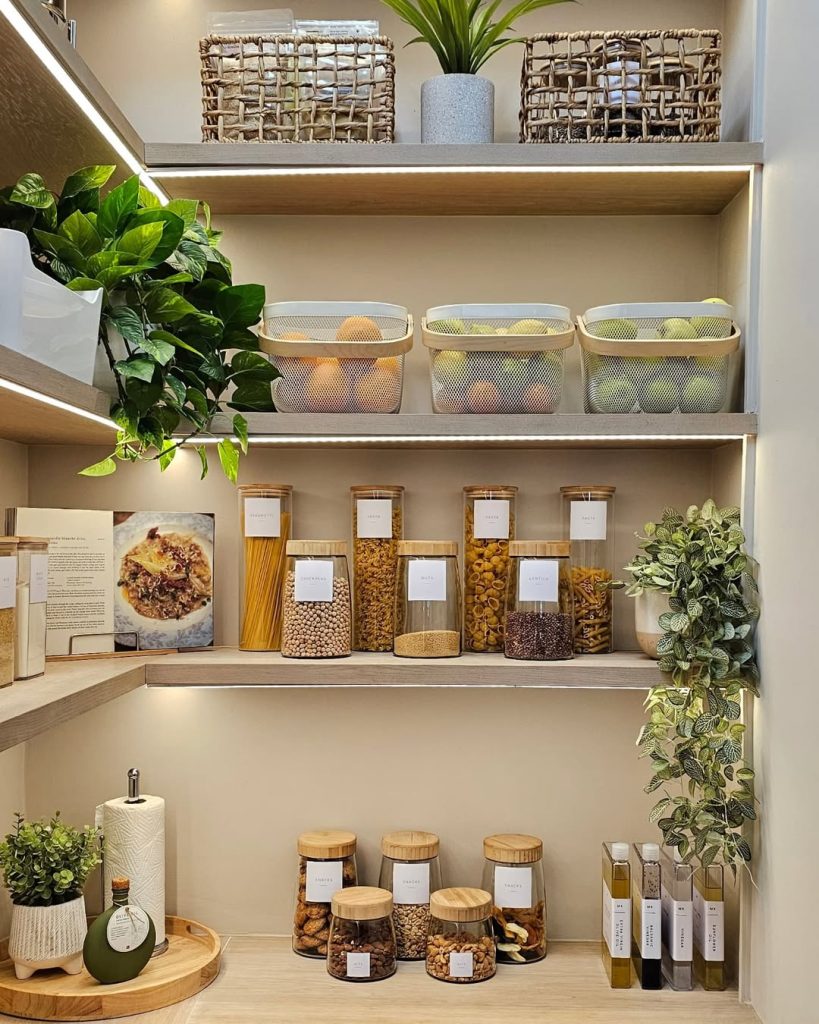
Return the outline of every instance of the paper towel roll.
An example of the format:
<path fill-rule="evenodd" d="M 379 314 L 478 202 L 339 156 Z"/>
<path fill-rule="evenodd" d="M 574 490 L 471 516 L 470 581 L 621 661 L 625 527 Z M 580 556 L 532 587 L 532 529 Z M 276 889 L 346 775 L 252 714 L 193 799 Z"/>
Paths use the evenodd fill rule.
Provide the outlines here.
<path fill-rule="evenodd" d="M 130 879 L 130 892 L 135 902 L 149 914 L 155 925 L 157 946 L 165 941 L 165 801 L 160 797 L 143 795 L 138 803 L 129 803 L 126 798 L 117 798 L 102 804 L 102 823 L 104 839 L 104 866 L 105 908 L 112 905 L 111 880 L 119 875 Z"/>

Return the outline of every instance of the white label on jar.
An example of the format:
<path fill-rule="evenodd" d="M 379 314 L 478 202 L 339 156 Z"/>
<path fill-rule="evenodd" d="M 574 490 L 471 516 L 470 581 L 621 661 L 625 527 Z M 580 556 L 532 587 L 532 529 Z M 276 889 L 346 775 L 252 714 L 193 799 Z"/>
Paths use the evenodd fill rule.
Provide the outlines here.
<path fill-rule="evenodd" d="M 432 601 L 441 602 L 446 600 L 446 561 L 442 559 L 412 559 L 409 564 L 408 585 L 408 598 L 409 602 L 426 601 Z"/>
<path fill-rule="evenodd" d="M 523 602 L 527 601 L 556 603 L 558 599 L 558 561 L 553 559 L 532 559 L 526 558 L 520 560 L 519 570 L 518 599 Z"/>
<path fill-rule="evenodd" d="M 473 536 L 477 539 L 509 539 L 510 527 L 510 503 L 508 499 L 474 499 Z"/>
<path fill-rule="evenodd" d="M 306 602 L 333 602 L 333 562 L 329 560 L 302 559 L 295 563 L 295 576 L 294 599 L 297 603 Z"/>
<path fill-rule="evenodd" d="M 48 594 L 48 554 L 32 554 L 30 560 L 30 589 L 29 600 L 31 604 L 46 603 Z"/>
<path fill-rule="evenodd" d="M 660 899 L 652 898 L 643 898 L 641 902 L 641 957 L 645 959 L 660 959 L 662 954 L 662 904 Z"/>
<path fill-rule="evenodd" d="M 148 914 L 134 904 L 116 908 L 107 923 L 106 932 L 108 943 L 115 952 L 125 953 L 138 948 L 145 940 L 149 933 L 150 921 Z"/>
<path fill-rule="evenodd" d="M 696 946 L 705 961 L 722 962 L 724 958 L 724 903 L 720 901 L 707 901 L 695 886 L 693 905 L 694 933 Z"/>
<path fill-rule="evenodd" d="M 370 952 L 346 952 L 346 976 L 352 978 L 370 978 Z"/>
<path fill-rule="evenodd" d="M 420 905 L 429 903 L 430 885 L 430 866 L 426 861 L 419 863 L 394 863 L 393 868 L 393 898 L 395 904 L 410 905 Z"/>
<path fill-rule="evenodd" d="M 330 903 L 334 894 L 343 888 L 343 861 L 306 861 L 306 901 L 310 903 Z"/>
<path fill-rule="evenodd" d="M 528 866 L 522 867 L 496 866 L 494 874 L 494 902 L 499 908 L 521 909 L 533 907 L 532 894 L 532 868 Z"/>
<path fill-rule="evenodd" d="M 663 941 L 673 961 L 690 962 L 693 956 L 693 906 L 692 901 L 679 901 L 672 898 L 664 886 L 662 892 L 662 919 Z"/>
<path fill-rule="evenodd" d="M 392 499 L 357 499 L 356 506 L 356 523 L 357 537 L 361 539 L 392 539 Z"/>
<path fill-rule="evenodd" d="M 0 609 L 13 608 L 16 602 L 16 588 L 17 560 L 16 556 L 0 556 Z"/>
<path fill-rule="evenodd" d="M 614 958 L 626 958 L 630 956 L 631 931 L 631 898 L 613 898 L 604 880 L 602 886 L 603 920 L 603 936 L 610 954 Z"/>
<path fill-rule="evenodd" d="M 570 513 L 570 540 L 605 540 L 607 533 L 607 501 L 572 501 Z"/>
<path fill-rule="evenodd" d="M 449 955 L 449 977 L 471 978 L 474 973 L 473 952 L 451 952 Z"/>
<path fill-rule="evenodd" d="M 249 537 L 258 537 L 279 538 L 281 533 L 281 501 L 280 497 L 270 498 L 249 497 L 244 500 L 244 536 Z"/>

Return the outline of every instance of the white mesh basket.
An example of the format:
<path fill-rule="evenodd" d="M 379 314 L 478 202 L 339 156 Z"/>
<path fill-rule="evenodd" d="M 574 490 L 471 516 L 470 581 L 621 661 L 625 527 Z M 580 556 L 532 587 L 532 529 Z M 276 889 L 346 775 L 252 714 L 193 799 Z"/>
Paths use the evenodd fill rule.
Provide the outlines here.
<path fill-rule="evenodd" d="M 582 356 L 585 410 L 594 413 L 668 413 L 678 411 L 686 413 L 713 413 L 729 410 L 733 403 L 738 378 L 740 335 L 731 305 L 714 303 L 642 303 L 602 306 L 591 309 L 578 319 L 578 335 Z"/>
<path fill-rule="evenodd" d="M 567 307 L 537 303 L 533 304 L 476 304 L 440 306 L 429 309 L 422 323 L 423 344 L 430 350 L 433 410 L 437 413 L 551 413 L 557 410 L 562 396 L 564 351 L 573 344 L 574 331 Z"/>
<path fill-rule="evenodd" d="M 403 381 L 404 355 L 413 345 L 413 320 L 405 307 L 378 302 L 286 302 L 267 304 L 264 309 L 264 327 L 259 336 L 260 346 L 282 376 L 273 383 L 274 401 L 279 412 L 314 413 L 348 412 L 361 413 L 395 413 L 400 409 Z"/>

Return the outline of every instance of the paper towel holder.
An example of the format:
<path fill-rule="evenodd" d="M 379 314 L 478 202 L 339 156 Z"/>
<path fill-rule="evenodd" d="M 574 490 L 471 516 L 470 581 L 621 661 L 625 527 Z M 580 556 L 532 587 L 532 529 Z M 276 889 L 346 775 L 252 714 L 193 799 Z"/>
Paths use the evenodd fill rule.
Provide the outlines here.
<path fill-rule="evenodd" d="M 125 799 L 126 803 L 130 804 L 145 803 L 144 799 L 140 795 L 140 770 L 137 768 L 130 768 L 127 773 L 128 787 L 128 795 Z"/>

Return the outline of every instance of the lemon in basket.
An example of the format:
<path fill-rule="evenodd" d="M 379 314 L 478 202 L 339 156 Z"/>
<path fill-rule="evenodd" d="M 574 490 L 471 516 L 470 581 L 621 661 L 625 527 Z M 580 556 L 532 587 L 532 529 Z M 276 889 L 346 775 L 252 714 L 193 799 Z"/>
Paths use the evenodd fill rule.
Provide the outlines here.
<path fill-rule="evenodd" d="M 695 328 L 698 338 L 721 338 L 730 337 L 732 330 L 732 324 L 730 318 L 722 317 L 695 316 L 691 318 L 691 324 Z M 705 303 L 719 305 L 729 305 L 721 298 L 710 298 L 702 301 Z"/>
<path fill-rule="evenodd" d="M 552 334 L 557 333 L 541 320 L 533 319 L 522 319 L 511 325 L 508 329 L 508 333 L 514 335 L 540 335 Z"/>
<path fill-rule="evenodd" d="M 374 368 L 357 382 L 353 389 L 353 403 L 355 411 L 381 413 L 389 413 L 394 411 L 398 402 L 399 394 L 396 387 L 396 377 L 387 370 Z"/>
<path fill-rule="evenodd" d="M 680 317 L 673 317 L 665 320 L 660 328 L 660 336 L 665 339 L 670 340 L 691 340 L 697 338 L 697 333 L 691 321 Z"/>
<path fill-rule="evenodd" d="M 337 330 L 336 341 L 359 342 L 383 341 L 382 334 L 376 322 L 369 317 L 358 315 L 353 315 L 344 320 Z"/>
<path fill-rule="evenodd" d="M 441 351 L 436 354 L 433 363 L 433 375 L 446 386 L 456 386 L 465 382 L 467 369 L 467 353 L 460 351 Z"/>
<path fill-rule="evenodd" d="M 721 409 L 723 402 L 723 387 L 720 379 L 712 375 L 695 374 L 683 386 L 680 402 L 680 408 L 682 412 L 695 413 L 716 413 Z"/>
<path fill-rule="evenodd" d="M 462 335 L 467 333 L 464 321 L 459 319 L 452 318 L 441 320 L 433 321 L 428 324 L 429 329 L 437 333 L 448 334 L 457 334 Z"/>

